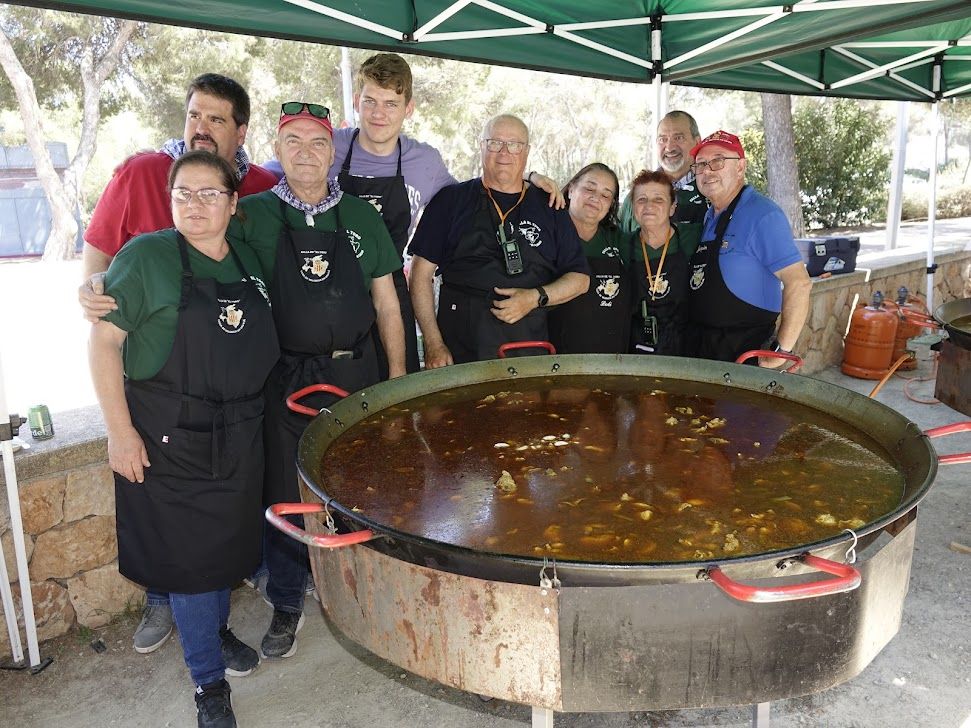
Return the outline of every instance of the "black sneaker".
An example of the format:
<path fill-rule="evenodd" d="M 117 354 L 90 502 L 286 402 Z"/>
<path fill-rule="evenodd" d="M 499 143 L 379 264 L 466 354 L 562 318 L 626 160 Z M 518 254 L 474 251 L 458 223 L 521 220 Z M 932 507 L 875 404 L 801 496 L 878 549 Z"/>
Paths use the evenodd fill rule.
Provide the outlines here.
<path fill-rule="evenodd" d="M 202 686 L 197 687 L 195 694 L 195 700 L 197 707 L 197 728 L 236 728 L 237 725 L 231 703 L 231 690 L 229 685 L 224 679 L 219 681 Z"/>
<path fill-rule="evenodd" d="M 221 651 L 225 667 L 225 673 L 230 676 L 240 677 L 249 675 L 260 663 L 260 658 L 256 651 L 238 639 L 228 627 L 220 627 Z"/>
<path fill-rule="evenodd" d="M 296 634 L 304 624 L 304 614 L 287 612 L 274 608 L 271 624 L 261 643 L 261 650 L 263 658 L 286 658 L 292 656 L 296 650 Z"/>

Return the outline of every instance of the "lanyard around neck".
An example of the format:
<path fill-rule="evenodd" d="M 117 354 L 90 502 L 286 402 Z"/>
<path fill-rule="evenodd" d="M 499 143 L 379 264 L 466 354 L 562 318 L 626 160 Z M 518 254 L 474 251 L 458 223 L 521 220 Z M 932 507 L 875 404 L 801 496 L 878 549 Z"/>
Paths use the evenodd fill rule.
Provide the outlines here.
<path fill-rule="evenodd" d="M 500 219 L 499 232 L 500 239 L 503 243 L 507 242 L 504 230 L 505 228 L 505 221 L 508 217 L 522 202 L 525 196 L 527 189 L 526 185 L 524 184 L 518 200 L 506 213 L 503 213 L 500 207 L 494 198 L 490 189 L 483 183 L 488 196 L 495 208 Z"/>
<path fill-rule="evenodd" d="M 651 300 L 655 301 L 656 289 L 661 280 L 662 271 L 671 240 L 675 230 L 671 228 L 668 238 L 664 245 L 656 273 L 652 274 L 650 263 L 648 258 L 647 249 L 643 234 L 639 235 L 642 249 L 642 253 L 644 261 Z"/>

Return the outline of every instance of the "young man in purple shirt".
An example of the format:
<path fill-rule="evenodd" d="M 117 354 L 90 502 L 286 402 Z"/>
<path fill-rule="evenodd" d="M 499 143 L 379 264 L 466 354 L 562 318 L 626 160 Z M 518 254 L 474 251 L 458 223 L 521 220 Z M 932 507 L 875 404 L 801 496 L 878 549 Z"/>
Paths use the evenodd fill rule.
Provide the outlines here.
<path fill-rule="evenodd" d="M 402 125 L 413 113 L 415 106 L 411 68 L 398 54 L 380 53 L 366 59 L 358 70 L 354 103 L 359 119 L 359 128 L 337 129 L 334 134 L 335 158 L 329 177 L 337 177 L 342 190 L 370 202 L 381 213 L 398 252 L 404 257 L 406 247 L 422 209 L 441 188 L 458 182 L 447 169 L 437 149 L 401 134 Z M 405 330 L 407 371 L 411 373 L 419 370 L 415 321 L 406 278 L 407 266 L 394 277 Z M 554 181 L 540 174 L 529 172 L 533 183 L 550 194 L 550 203 L 562 208 L 562 198 Z M 381 378 L 387 379 L 386 365 L 382 363 Z"/>

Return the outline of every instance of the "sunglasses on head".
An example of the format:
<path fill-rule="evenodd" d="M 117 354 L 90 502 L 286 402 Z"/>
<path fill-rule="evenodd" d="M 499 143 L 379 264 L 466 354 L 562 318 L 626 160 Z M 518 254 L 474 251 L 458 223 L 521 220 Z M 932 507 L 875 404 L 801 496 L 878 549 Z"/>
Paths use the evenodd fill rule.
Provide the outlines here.
<path fill-rule="evenodd" d="M 311 115 L 317 118 L 324 119 L 329 119 L 329 109 L 323 105 L 303 102 L 292 101 L 283 103 L 281 107 L 281 117 L 287 115 L 297 115 L 301 113 L 305 110 Z"/>

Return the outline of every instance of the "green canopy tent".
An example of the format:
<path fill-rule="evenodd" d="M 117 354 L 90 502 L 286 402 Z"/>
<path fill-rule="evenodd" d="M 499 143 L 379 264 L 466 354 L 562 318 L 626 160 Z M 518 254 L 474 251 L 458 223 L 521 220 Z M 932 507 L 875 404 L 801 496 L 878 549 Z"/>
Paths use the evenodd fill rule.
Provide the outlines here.
<path fill-rule="evenodd" d="M 965 0 L 804 0 L 786 6 L 772 0 L 568 1 L 544 3 L 525 0 L 389 0 L 351 3 L 332 0 L 183 0 L 101 0 L 93 2 L 28 1 L 19 4 L 306 41 L 387 50 L 640 83 L 672 82 L 686 85 L 863 98 L 928 100 L 926 96 L 906 84 L 861 77 L 861 67 L 869 78 L 883 75 L 866 64 L 881 66 L 901 60 L 890 45 L 879 48 L 872 43 L 913 42 L 918 49 L 913 55 L 929 59 L 940 53 L 950 60 L 971 52 L 966 36 L 971 32 L 971 3 Z M 947 63 L 940 90 L 941 95 L 971 94 L 971 72 L 960 63 Z M 908 67 L 897 71 L 919 86 L 921 72 Z"/>

